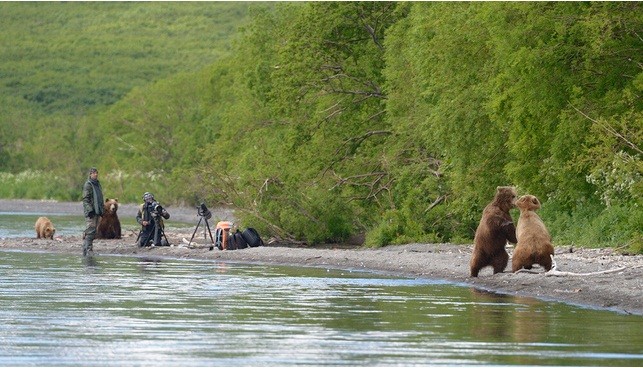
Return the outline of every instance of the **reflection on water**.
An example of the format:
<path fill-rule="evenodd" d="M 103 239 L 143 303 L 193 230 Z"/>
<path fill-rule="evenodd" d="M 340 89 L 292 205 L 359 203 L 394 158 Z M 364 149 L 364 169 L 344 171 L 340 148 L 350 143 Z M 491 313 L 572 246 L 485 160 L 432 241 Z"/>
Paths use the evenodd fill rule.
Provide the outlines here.
<path fill-rule="evenodd" d="M 497 295 L 423 279 L 403 279 L 331 270 L 140 258 L 96 256 L 89 259 L 75 256 L 0 251 L 0 365 L 39 365 L 130 366 L 189 365 L 228 366 L 357 365 L 361 366 L 495 364 L 564 365 L 616 365 L 639 366 L 643 363 L 642 340 L 642 318 L 522 298 Z"/>

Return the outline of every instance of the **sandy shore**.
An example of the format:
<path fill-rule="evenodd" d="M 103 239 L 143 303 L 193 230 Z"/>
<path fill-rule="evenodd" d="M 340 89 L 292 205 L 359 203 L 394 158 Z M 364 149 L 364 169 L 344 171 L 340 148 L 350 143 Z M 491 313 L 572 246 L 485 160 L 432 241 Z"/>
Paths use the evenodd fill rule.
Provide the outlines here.
<path fill-rule="evenodd" d="M 379 272 L 398 276 L 440 279 L 485 290 L 514 295 L 535 297 L 543 300 L 558 301 L 627 313 L 643 315 L 643 255 L 627 256 L 618 254 L 611 249 L 588 249 L 564 247 L 557 247 L 555 260 L 560 271 L 574 274 L 553 275 L 522 273 L 505 273 L 493 275 L 490 268 L 482 270 L 479 278 L 469 278 L 468 264 L 473 248 L 472 244 L 410 244 L 373 249 L 357 247 L 300 247 L 272 244 L 261 247 L 230 251 L 209 250 L 208 244 L 186 245 L 194 229 L 173 230 L 168 223 L 166 234 L 173 247 L 138 248 L 135 244 L 135 233 L 129 230 L 121 240 L 96 240 L 93 245 L 96 255 L 127 255 L 143 257 L 156 257 L 269 264 L 275 264 Z M 0 250 L 42 251 L 82 255 L 82 240 L 80 236 L 68 236 L 47 240 L 28 238 L 0 239 Z M 0 200 L 0 211 L 30 207 L 33 201 L 12 201 Z M 77 213 L 80 204 L 64 204 L 49 202 L 56 213 Z M 197 217 L 191 214 L 196 210 L 184 209 L 185 220 L 190 221 Z M 203 235 L 200 231 L 195 238 L 203 244 Z M 183 210 L 174 208 L 172 214 L 178 214 Z"/>

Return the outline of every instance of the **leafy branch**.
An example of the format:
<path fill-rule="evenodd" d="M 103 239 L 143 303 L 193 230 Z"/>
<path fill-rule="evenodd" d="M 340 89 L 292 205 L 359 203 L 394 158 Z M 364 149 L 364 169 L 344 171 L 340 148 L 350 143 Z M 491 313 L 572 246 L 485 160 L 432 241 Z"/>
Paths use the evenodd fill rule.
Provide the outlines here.
<path fill-rule="evenodd" d="M 627 146 L 631 148 L 640 154 L 643 154 L 643 150 L 618 131 L 608 123 L 600 120 L 594 119 L 589 116 L 585 113 L 573 105 L 570 104 L 574 110 L 575 110 L 584 117 L 593 123 L 597 125 L 607 132 L 623 142 Z"/>

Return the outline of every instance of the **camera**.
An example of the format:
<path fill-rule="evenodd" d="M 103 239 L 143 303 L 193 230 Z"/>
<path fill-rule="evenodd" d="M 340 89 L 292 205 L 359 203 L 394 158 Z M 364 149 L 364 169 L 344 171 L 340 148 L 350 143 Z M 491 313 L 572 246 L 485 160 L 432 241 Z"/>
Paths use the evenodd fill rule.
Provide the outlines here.
<path fill-rule="evenodd" d="M 212 216 L 211 212 L 209 210 L 206 206 L 205 203 L 201 203 L 199 208 L 198 209 L 198 214 L 206 219 L 206 220 L 211 218 Z"/>
<path fill-rule="evenodd" d="M 151 212 L 155 215 L 161 215 L 163 211 L 163 208 L 158 202 L 154 201 L 148 206 L 150 207 L 152 211 Z"/>

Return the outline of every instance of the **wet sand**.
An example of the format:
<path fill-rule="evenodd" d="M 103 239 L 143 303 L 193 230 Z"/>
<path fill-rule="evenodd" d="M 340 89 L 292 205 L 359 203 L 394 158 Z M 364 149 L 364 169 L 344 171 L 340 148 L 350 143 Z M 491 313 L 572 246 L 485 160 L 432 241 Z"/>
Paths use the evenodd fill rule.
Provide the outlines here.
<path fill-rule="evenodd" d="M 140 248 L 135 245 L 136 231 L 126 230 L 123 239 L 105 240 L 94 240 L 95 255 L 126 255 L 150 258 L 198 259 L 220 262 L 234 262 L 314 267 L 375 272 L 399 276 L 439 279 L 484 290 L 512 295 L 533 297 L 550 301 L 556 301 L 632 314 L 643 315 L 643 255 L 622 255 L 612 249 L 591 249 L 560 246 L 556 248 L 555 260 L 559 271 L 573 273 L 557 276 L 553 275 L 509 272 L 493 275 L 491 268 L 484 268 L 477 279 L 469 277 L 469 263 L 473 244 L 411 244 L 391 246 L 376 249 L 353 246 L 327 246 L 303 247 L 275 243 L 263 237 L 267 244 L 262 247 L 223 251 L 216 249 L 210 251 L 204 239 L 201 226 L 195 237 L 195 246 L 187 244 L 194 230 L 185 227 L 173 229 L 171 221 L 166 222 L 166 234 L 173 247 Z M 20 238 L 0 239 L 0 250 L 40 251 L 82 255 L 82 235 L 57 237 L 53 241 L 33 238 Z M 10 200 L 0 200 L 0 212 L 34 212 L 34 208 L 46 213 L 82 213 L 82 206 L 78 203 L 68 203 Z M 196 209 L 168 208 L 174 220 L 197 224 Z M 217 213 L 217 218 L 230 218 L 231 214 L 225 211 Z M 596 274 L 600 271 L 619 271 Z M 544 271 L 537 267 L 533 270 Z"/>

